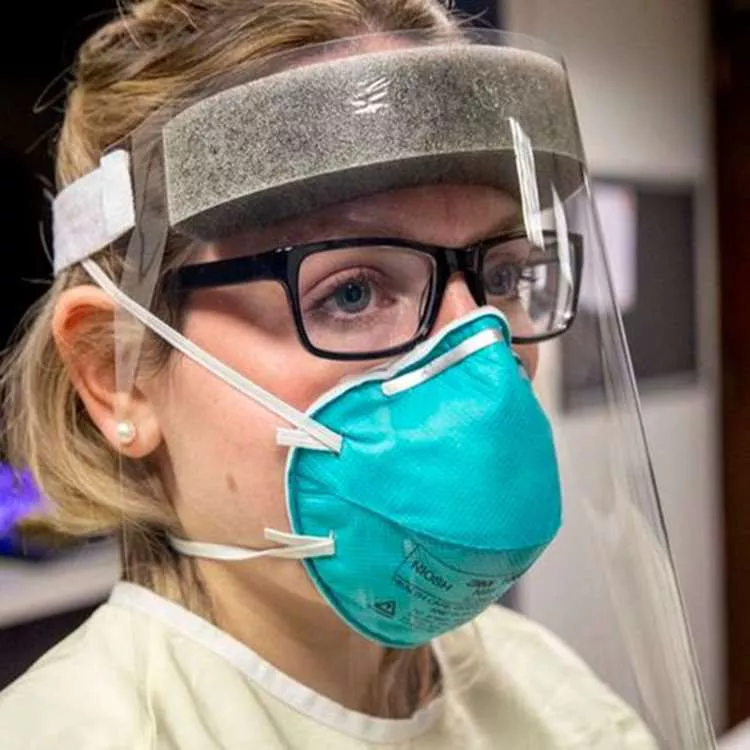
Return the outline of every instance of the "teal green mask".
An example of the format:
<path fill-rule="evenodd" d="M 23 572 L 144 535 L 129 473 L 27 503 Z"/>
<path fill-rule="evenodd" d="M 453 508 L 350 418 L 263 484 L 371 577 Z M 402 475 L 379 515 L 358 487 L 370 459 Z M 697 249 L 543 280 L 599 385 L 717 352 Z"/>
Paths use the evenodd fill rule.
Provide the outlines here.
<path fill-rule="evenodd" d="M 355 630 L 379 643 L 394 647 L 415 647 L 470 620 L 500 598 L 535 561 L 558 532 L 561 521 L 560 484 L 551 428 L 518 358 L 511 350 L 508 323 L 495 309 L 484 308 L 450 326 L 387 369 L 374 370 L 334 389 L 313 405 L 306 414 L 344 437 L 339 454 L 295 446 L 290 453 L 287 468 L 287 500 L 292 531 L 303 538 L 333 537 L 335 553 L 303 560 L 311 579 L 332 608 Z"/>

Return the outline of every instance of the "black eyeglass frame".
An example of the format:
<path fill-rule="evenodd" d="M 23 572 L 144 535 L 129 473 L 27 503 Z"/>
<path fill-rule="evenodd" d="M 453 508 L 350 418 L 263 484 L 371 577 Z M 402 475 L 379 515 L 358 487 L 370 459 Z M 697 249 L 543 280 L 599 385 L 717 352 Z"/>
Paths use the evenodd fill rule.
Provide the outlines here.
<path fill-rule="evenodd" d="M 227 286 L 264 280 L 276 281 L 284 287 L 300 340 L 308 351 L 322 358 L 345 361 L 363 360 L 384 358 L 404 353 L 428 338 L 436 320 L 442 299 L 450 277 L 456 273 L 462 273 L 469 289 L 478 306 L 487 304 L 482 275 L 484 256 L 487 250 L 512 241 L 529 238 L 525 230 L 516 230 L 482 240 L 465 247 L 446 247 L 387 237 L 362 237 L 335 239 L 274 248 L 258 254 L 183 266 L 166 273 L 164 280 L 165 291 L 174 299 L 192 290 Z M 331 250 L 374 246 L 416 251 L 430 257 L 434 268 L 430 297 L 415 335 L 407 342 L 396 347 L 372 352 L 333 352 L 316 347 L 307 336 L 299 296 L 299 272 L 304 259 L 313 254 Z M 560 336 L 572 325 L 577 311 L 583 262 L 583 238 L 581 234 L 568 233 L 574 272 L 572 302 L 562 326 L 550 332 L 533 336 L 512 336 L 512 343 L 519 344 L 537 343 Z M 560 233 L 546 229 L 542 234 L 546 238 L 557 239 Z"/>

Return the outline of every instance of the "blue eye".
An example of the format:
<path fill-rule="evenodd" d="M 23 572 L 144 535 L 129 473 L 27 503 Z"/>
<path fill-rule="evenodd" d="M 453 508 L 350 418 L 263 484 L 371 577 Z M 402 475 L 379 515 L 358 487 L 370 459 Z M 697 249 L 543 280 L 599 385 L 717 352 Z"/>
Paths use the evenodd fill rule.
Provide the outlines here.
<path fill-rule="evenodd" d="M 330 299 L 340 311 L 350 314 L 355 314 L 363 311 L 368 307 L 372 299 L 372 286 L 365 280 L 350 280 L 345 283 L 337 287 Z"/>

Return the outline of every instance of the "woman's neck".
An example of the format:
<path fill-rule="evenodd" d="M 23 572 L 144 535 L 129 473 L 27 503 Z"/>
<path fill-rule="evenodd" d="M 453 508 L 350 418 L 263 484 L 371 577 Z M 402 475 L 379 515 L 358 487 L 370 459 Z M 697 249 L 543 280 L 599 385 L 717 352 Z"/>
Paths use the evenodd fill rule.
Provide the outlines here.
<path fill-rule="evenodd" d="M 343 706 L 363 713 L 390 718 L 408 718 L 437 692 L 439 676 L 434 658 L 429 648 L 407 651 L 387 649 L 364 638 L 352 630 L 322 601 L 299 596 L 281 588 L 276 580 L 269 581 L 260 575 L 247 576 L 247 572 L 208 561 L 199 561 L 199 570 L 211 600 L 215 624 L 290 677 Z M 284 599 L 279 602 L 281 589 Z"/>

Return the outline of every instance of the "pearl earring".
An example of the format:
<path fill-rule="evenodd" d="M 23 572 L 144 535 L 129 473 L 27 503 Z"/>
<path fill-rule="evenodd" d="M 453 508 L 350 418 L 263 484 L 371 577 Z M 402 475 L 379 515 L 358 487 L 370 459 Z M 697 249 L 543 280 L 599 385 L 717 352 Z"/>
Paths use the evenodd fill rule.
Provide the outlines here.
<path fill-rule="evenodd" d="M 132 422 L 123 420 L 117 423 L 117 436 L 120 443 L 124 445 L 128 445 L 132 443 L 136 436 L 136 429 Z"/>

